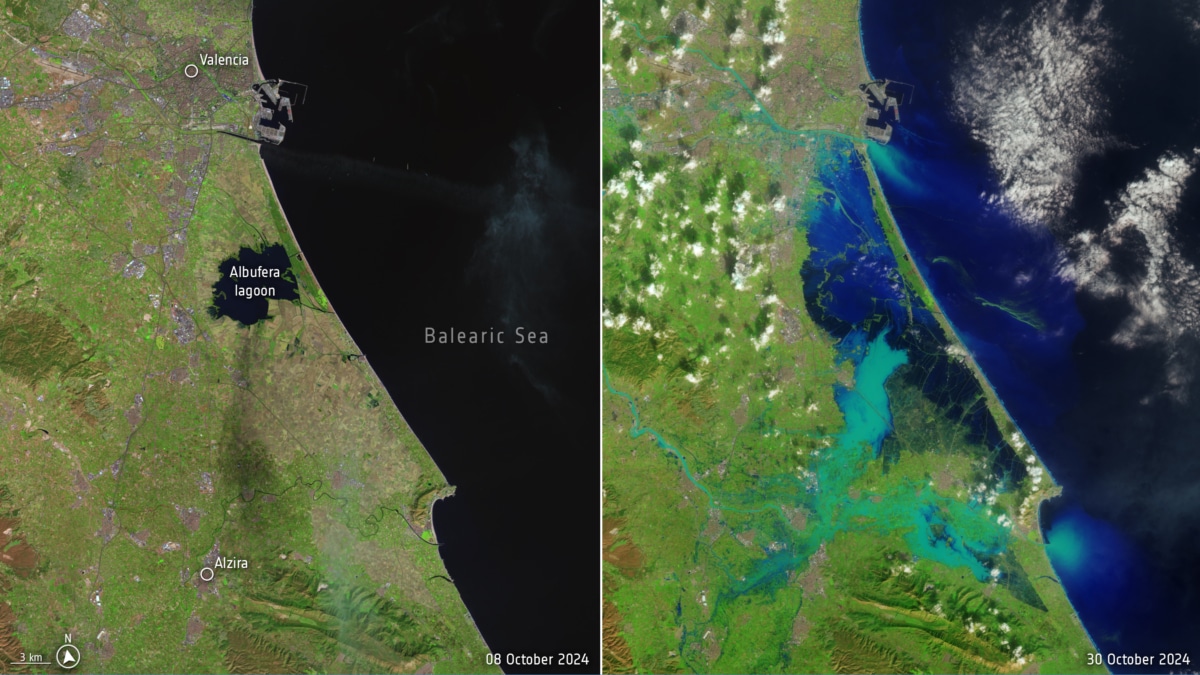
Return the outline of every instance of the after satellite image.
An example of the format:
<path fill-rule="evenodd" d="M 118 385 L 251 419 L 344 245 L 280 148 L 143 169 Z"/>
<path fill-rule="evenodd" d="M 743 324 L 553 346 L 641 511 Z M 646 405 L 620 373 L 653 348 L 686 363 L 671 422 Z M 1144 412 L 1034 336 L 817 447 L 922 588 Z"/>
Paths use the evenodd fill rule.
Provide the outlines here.
<path fill-rule="evenodd" d="M 603 660 L 605 672 L 990 673 L 1197 672 L 1200 655 L 1200 426 L 1200 280 L 1197 91 L 1177 85 L 1200 67 L 1200 4 L 1184 2 L 882 0 L 602 0 L 602 530 Z"/>
<path fill-rule="evenodd" d="M 554 80 L 595 69 L 595 49 L 571 36 L 595 30 L 595 14 L 552 1 L 508 4 L 469 0 L 358 3 L 125 0 L 4 0 L 0 2 L 0 672 L 373 673 L 596 672 L 600 662 L 595 488 L 599 483 L 598 319 L 590 300 L 599 296 L 597 90 L 507 75 L 514 64 Z"/>

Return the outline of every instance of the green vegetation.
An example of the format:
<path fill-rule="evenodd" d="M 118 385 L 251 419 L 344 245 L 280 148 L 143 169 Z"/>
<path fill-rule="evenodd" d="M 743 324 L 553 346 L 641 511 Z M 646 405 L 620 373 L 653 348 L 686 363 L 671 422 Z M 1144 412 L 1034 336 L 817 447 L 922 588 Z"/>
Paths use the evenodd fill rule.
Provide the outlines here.
<path fill-rule="evenodd" d="M 86 359 L 83 352 L 68 329 L 57 319 L 26 308 L 13 308 L 0 317 L 0 368 L 23 380 L 30 385 L 34 385 L 55 371 L 61 376 L 68 376 L 76 366 L 83 365 Z M 96 375 L 104 371 L 91 368 L 89 374 Z"/>
<path fill-rule="evenodd" d="M 27 35 L 34 36 L 39 36 L 54 32 L 73 8 L 67 0 L 8 0 L 4 7 L 11 23 L 25 29 Z"/>
<path fill-rule="evenodd" d="M 4 467 L 0 501 L 0 548 L 14 560 L 0 562 L 0 650 L 6 663 L 22 651 L 47 654 L 71 631 L 89 672 L 486 671 L 485 647 L 442 565 L 429 521 L 432 504 L 452 491 L 384 391 L 339 322 L 297 249 L 253 144 L 215 131 L 214 125 L 246 125 L 255 106 L 248 91 L 253 69 L 220 67 L 190 81 L 181 72 L 199 49 L 250 54 L 249 2 L 175 3 L 123 0 L 87 5 L 9 0 L 0 16 L 0 75 L 11 81 L 18 105 L 0 110 L 0 460 Z M 271 319 L 247 328 L 207 315 L 219 263 L 243 247 L 278 241 L 289 250 L 301 300 L 271 303 Z M 78 7 L 99 25 L 86 40 L 65 34 L 62 20 Z M 219 569 L 211 583 L 198 575 L 220 557 L 247 560 L 247 569 Z"/>
<path fill-rule="evenodd" d="M 908 312 L 928 309 L 936 320 L 898 336 L 911 351 L 884 384 L 891 425 L 878 458 L 864 448 L 840 447 L 848 423 L 834 393 L 854 389 L 859 375 L 832 335 L 809 314 L 823 300 L 807 297 L 801 272 L 812 261 L 807 216 L 818 201 L 838 197 L 817 179 L 819 164 L 835 152 L 863 156 L 856 85 L 866 79 L 857 41 L 856 2 L 742 0 L 731 3 L 616 0 L 605 5 L 603 149 L 604 493 L 604 659 L 610 672 L 1022 672 L 1084 672 L 1090 643 L 1049 566 L 1036 522 L 1038 502 L 1056 491 L 941 315 L 893 224 L 869 163 L 865 164 L 883 247 L 894 254 Z M 994 553 L 964 553 L 960 540 L 1003 542 Z M 1021 461 L 1011 480 L 995 467 Z M 936 371 L 946 380 L 934 388 L 926 378 Z M 841 451 L 835 469 L 822 458 Z"/>

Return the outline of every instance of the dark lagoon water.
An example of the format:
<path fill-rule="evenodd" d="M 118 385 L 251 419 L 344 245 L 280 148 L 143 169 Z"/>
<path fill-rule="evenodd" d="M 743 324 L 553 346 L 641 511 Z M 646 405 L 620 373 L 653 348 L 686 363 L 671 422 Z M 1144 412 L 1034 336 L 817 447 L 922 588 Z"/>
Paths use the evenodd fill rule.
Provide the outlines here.
<path fill-rule="evenodd" d="M 249 326 L 261 320 L 269 318 L 269 300 L 285 301 L 299 299 L 296 280 L 291 268 L 292 262 L 282 244 L 262 245 L 257 249 L 242 247 L 238 254 L 222 261 L 219 266 L 220 278 L 213 286 L 213 303 L 208 310 L 213 319 L 225 316 L 237 321 L 241 326 Z"/>
<path fill-rule="evenodd" d="M 870 154 L 895 217 L 931 289 L 1005 404 L 1065 491 L 1041 511 L 1051 561 L 1099 651 L 1113 653 L 1189 652 L 1195 669 L 1200 650 L 1200 394 L 1197 382 L 1195 307 L 1189 265 L 1200 263 L 1200 193 L 1188 169 L 1165 181 L 1170 166 L 1194 165 L 1194 148 L 1200 146 L 1199 93 L 1170 85 L 1200 65 L 1200 47 L 1186 3 L 968 2 L 862 0 L 861 11 L 864 51 L 872 76 L 914 84 L 915 99 L 901 111 L 901 122 L 889 146 L 871 145 Z M 1004 164 L 1011 151 L 1030 139 L 1022 164 Z M 1103 258 L 1087 258 L 1097 240 L 1106 242 Z M 1052 199 L 1020 201 L 1043 187 Z M 1113 671 L 1165 671 L 1171 669 L 1112 666 Z M 987 53 L 988 46 L 1007 45 L 1010 52 Z M 1021 61 L 1039 49 L 1049 58 Z M 978 105 L 961 115 L 964 98 Z"/>
<path fill-rule="evenodd" d="M 878 503 L 848 499 L 849 485 L 863 469 L 863 447 L 887 465 L 893 458 L 894 429 L 887 381 L 894 376 L 919 391 L 955 423 L 966 425 L 966 439 L 985 448 L 991 461 L 990 477 L 1000 489 L 1025 479 L 1026 469 L 985 408 L 973 404 L 983 393 L 968 366 L 947 354 L 948 339 L 924 301 L 910 295 L 899 273 L 897 260 L 875 216 L 867 172 L 849 140 L 823 137 L 816 142 L 818 176 L 823 192 L 808 204 L 806 238 L 812 251 L 802 270 L 807 310 L 837 341 L 838 356 L 855 364 L 854 390 L 836 387 L 835 399 L 846 420 L 846 429 L 816 467 L 819 490 L 806 490 L 801 503 L 814 515 L 813 536 L 797 549 L 808 552 L 840 530 L 857 528 L 852 519 L 862 515 L 882 533 L 904 531 L 913 554 L 967 571 L 984 582 L 993 568 L 1000 566 L 1010 589 L 1027 582 L 1026 575 L 1006 557 L 1010 531 L 995 521 L 985 500 L 975 499 L 965 504 L 924 491 L 899 490 Z"/>
<path fill-rule="evenodd" d="M 263 157 L 301 249 L 336 311 L 401 411 L 458 494 L 437 504 L 433 514 L 443 560 L 486 642 L 494 652 L 589 655 L 588 672 L 598 669 L 599 486 L 598 364 L 598 156 L 594 42 L 599 18 L 587 3 L 457 1 L 340 3 L 256 1 L 253 31 L 264 75 L 308 84 L 306 98 L 280 147 L 263 146 Z M 426 330 L 504 331 L 505 344 L 428 344 Z M 549 334 L 546 344 L 517 344 L 516 328 Z"/>
<path fill-rule="evenodd" d="M 770 408 L 757 422 L 756 432 L 765 436 L 798 434 L 829 441 L 800 476 L 789 470 L 757 476 L 751 485 L 739 484 L 732 489 L 704 480 L 707 468 L 688 461 L 690 447 L 703 442 L 704 431 L 667 437 L 642 422 L 637 399 L 605 382 L 610 391 L 625 399 L 633 415 L 632 438 L 647 436 L 669 455 L 714 508 L 751 518 L 755 529 L 786 545 L 761 548 L 763 555 L 751 565 L 718 549 L 705 551 L 722 572 L 709 588 L 710 618 L 683 626 L 676 637 L 685 668 L 704 671 L 705 665 L 688 661 L 699 653 L 688 648 L 709 631 L 727 630 L 728 606 L 744 607 L 747 597 L 764 604 L 774 601 L 779 590 L 793 583 L 795 573 L 827 542 L 842 533 L 902 534 L 914 558 L 935 560 L 984 582 L 999 570 L 999 581 L 1024 603 L 1045 610 L 1022 565 L 1008 552 L 1012 531 L 994 517 L 991 507 L 982 496 L 960 502 L 902 481 L 876 499 L 855 499 L 851 486 L 882 456 L 885 473 L 898 456 L 900 444 L 913 442 L 912 436 L 897 440 L 896 416 L 928 415 L 928 408 L 911 406 L 911 393 L 919 392 L 933 402 L 949 424 L 965 426 L 965 437 L 975 448 L 970 458 L 990 461 L 990 470 L 976 475 L 1001 490 L 1025 477 L 1026 466 L 1000 433 L 990 413 L 978 404 L 982 391 L 971 369 L 948 352 L 948 337 L 922 298 L 912 296 L 900 276 L 897 260 L 876 217 L 866 167 L 849 140 L 831 135 L 801 140 L 813 153 L 817 171 L 801 216 L 810 253 L 801 270 L 807 311 L 834 340 L 838 362 L 853 365 L 854 375 L 848 384 L 835 386 L 834 397 L 846 425 L 837 434 L 789 428 L 778 422 Z M 762 636 L 760 671 L 790 672 L 788 633 Z M 801 530 L 776 515 L 783 509 L 801 508 L 808 516 Z"/>

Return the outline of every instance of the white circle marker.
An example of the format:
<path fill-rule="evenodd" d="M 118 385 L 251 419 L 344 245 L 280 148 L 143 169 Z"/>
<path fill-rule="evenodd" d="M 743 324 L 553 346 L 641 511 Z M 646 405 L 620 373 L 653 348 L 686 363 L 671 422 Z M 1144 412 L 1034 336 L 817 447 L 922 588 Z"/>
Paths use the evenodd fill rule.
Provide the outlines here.
<path fill-rule="evenodd" d="M 72 669 L 78 665 L 79 659 L 79 651 L 73 644 L 65 644 L 59 647 L 55 655 L 55 659 L 59 667 L 68 670 Z"/>
<path fill-rule="evenodd" d="M 213 569 L 209 567 L 204 567 L 200 572 L 200 577 L 202 581 L 208 582 L 213 580 L 215 574 Z"/>
<path fill-rule="evenodd" d="M 184 73 L 186 77 L 191 78 L 195 78 L 198 74 L 198 67 L 193 64 L 187 64 L 184 68 Z"/>

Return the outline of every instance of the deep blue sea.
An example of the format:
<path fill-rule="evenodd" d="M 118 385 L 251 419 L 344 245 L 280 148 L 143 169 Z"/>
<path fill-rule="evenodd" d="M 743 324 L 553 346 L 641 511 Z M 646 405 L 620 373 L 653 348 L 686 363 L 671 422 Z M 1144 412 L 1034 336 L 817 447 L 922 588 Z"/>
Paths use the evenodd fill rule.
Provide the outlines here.
<path fill-rule="evenodd" d="M 889 145 L 871 144 L 869 153 L 897 222 L 932 292 L 1009 410 L 1065 492 L 1042 508 L 1042 525 L 1057 574 L 1099 651 L 1113 654 L 1189 652 L 1193 670 L 1200 666 L 1200 389 L 1189 374 L 1196 365 L 1196 335 L 1186 323 L 1193 305 L 1178 292 L 1166 295 L 1169 338 L 1145 328 L 1135 341 L 1118 342 L 1116 335 L 1135 312 L 1133 295 L 1095 293 L 1061 270 L 1079 233 L 1100 231 L 1112 220 L 1123 191 L 1170 152 L 1187 159 L 1200 144 L 1200 91 L 1183 91 L 1175 84 L 1199 71 L 1200 39 L 1182 3 L 1144 2 L 1103 5 L 1065 1 L 964 3 L 959 0 L 862 0 L 861 11 L 864 50 L 871 76 L 913 84 L 914 97 L 901 108 L 901 121 Z M 1068 29 L 1091 21 L 1098 32 L 1071 47 L 1076 55 L 1102 41 L 1097 71 L 1084 85 L 1103 106 L 1103 114 L 1064 125 L 1061 134 L 1107 139 L 1087 145 L 1084 159 L 1071 164 L 1067 189 L 1051 205 L 1053 222 L 1029 224 L 992 198 L 1005 191 L 993 160 L 996 150 L 971 135 L 968 122 L 954 112 L 954 87 L 992 85 L 961 80 L 973 37 L 1006 21 L 1019 34 L 1023 19 L 1050 7 L 1038 45 L 1069 39 Z M 1162 270 L 1174 275 L 1188 263 L 1198 265 L 1200 192 L 1188 176 L 1178 205 L 1162 221 L 1178 266 Z M 1147 273 L 1144 261 L 1153 240 L 1131 235 L 1112 251 L 1112 278 L 1136 285 Z M 1028 98 L 1036 106 L 1057 95 L 1052 86 Z M 1165 671 L 1169 668 L 1110 667 L 1115 672 Z M 1059 86 L 1069 72 L 1043 81 Z M 1064 108 L 1054 114 L 1077 115 L 1079 110 Z M 1095 6 L 1099 16 L 1081 18 Z"/>

